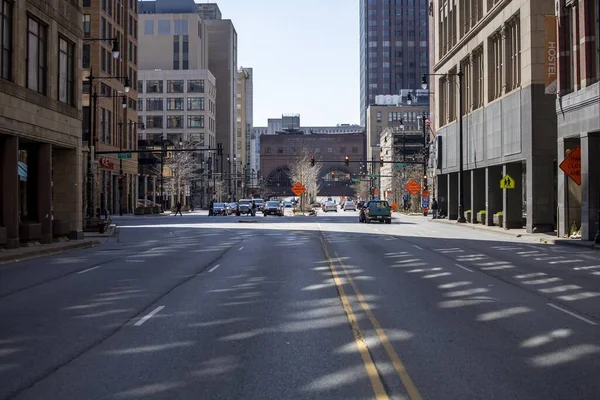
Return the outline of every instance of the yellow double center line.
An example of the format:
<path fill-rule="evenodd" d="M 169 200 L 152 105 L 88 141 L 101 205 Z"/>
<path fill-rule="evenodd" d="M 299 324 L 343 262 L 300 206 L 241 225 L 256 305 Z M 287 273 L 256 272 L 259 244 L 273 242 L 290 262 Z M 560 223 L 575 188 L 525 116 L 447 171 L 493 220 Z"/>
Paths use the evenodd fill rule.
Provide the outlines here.
<path fill-rule="evenodd" d="M 343 284 L 334 262 L 329 255 L 329 251 L 322 236 L 320 237 L 321 243 L 342 303 L 352 329 L 354 337 L 375 395 L 377 400 L 389 399 L 379 374 L 376 368 L 353 310 L 343 288 Z M 357 297 L 358 301 L 374 328 L 397 373 L 411 400 L 422 400 L 420 393 L 414 384 L 407 371 L 391 343 L 350 274 L 341 261 L 337 253 L 335 253 L 340 269 L 344 274 L 346 279 L 351 286 Z"/>

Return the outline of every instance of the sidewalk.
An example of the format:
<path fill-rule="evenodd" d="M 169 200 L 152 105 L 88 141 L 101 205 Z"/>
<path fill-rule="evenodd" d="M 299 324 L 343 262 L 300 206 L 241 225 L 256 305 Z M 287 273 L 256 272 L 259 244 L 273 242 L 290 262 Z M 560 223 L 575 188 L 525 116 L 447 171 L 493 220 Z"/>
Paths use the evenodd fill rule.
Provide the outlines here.
<path fill-rule="evenodd" d="M 0 249 L 0 265 L 39 257 L 57 254 L 74 250 L 93 247 L 101 245 L 101 242 L 97 240 L 87 240 L 82 240 L 58 242 L 48 244 L 40 244 L 8 250 Z"/>
<path fill-rule="evenodd" d="M 458 226 L 462 228 L 480 230 L 501 234 L 513 237 L 524 237 L 533 238 L 544 244 L 551 244 L 600 249 L 600 246 L 596 246 L 593 241 L 586 241 L 578 239 L 568 239 L 556 237 L 554 233 L 528 233 L 525 228 L 513 229 L 508 230 L 500 227 L 468 223 L 460 224 L 455 221 L 446 219 L 433 219 L 430 217 L 422 217 L 433 223 L 443 223 Z"/>

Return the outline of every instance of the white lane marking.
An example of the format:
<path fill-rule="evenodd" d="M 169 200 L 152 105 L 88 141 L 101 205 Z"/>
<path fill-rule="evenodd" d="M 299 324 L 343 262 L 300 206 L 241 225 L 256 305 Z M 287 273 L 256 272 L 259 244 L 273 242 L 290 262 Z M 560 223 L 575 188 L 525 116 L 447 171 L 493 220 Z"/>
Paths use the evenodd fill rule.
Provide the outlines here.
<path fill-rule="evenodd" d="M 459 264 L 456 264 L 454 265 L 460 268 L 469 272 L 473 272 L 474 271 L 466 267 Z"/>
<path fill-rule="evenodd" d="M 565 309 L 561 307 L 551 303 L 547 303 L 547 305 L 553 308 L 563 312 L 576 318 L 591 325 L 598 325 L 597 323 L 591 320 L 581 316 L 575 313 Z"/>
<path fill-rule="evenodd" d="M 221 264 L 218 264 L 216 265 L 209 270 L 209 272 L 212 272 L 217 269 L 220 265 Z"/>
<path fill-rule="evenodd" d="M 98 268 L 100 268 L 100 266 L 96 266 L 94 267 L 93 267 L 77 272 L 77 274 L 81 274 L 94 270 Z"/>
<path fill-rule="evenodd" d="M 414 247 L 420 250 L 423 250 L 423 248 L 421 248 L 421 247 L 417 245 L 413 245 Z"/>
<path fill-rule="evenodd" d="M 140 326 L 143 324 L 153 316 L 166 307 L 164 306 L 159 306 L 143 317 L 137 322 L 133 325 L 136 326 Z"/>
<path fill-rule="evenodd" d="M 240 251 L 244 249 L 244 246 L 241 246 L 239 249 Z"/>

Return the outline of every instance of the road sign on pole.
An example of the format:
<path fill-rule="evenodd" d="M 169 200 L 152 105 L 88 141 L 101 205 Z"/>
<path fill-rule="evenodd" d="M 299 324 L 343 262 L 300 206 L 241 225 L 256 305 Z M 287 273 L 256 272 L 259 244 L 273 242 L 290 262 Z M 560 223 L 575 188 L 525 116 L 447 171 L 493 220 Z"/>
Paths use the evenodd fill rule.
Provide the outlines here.
<path fill-rule="evenodd" d="M 291 189 L 293 193 L 297 196 L 301 196 L 306 190 L 305 186 L 301 183 L 300 182 L 296 182 L 292 187 Z"/>
<path fill-rule="evenodd" d="M 500 180 L 500 188 L 503 189 L 514 189 L 515 187 L 515 183 L 514 179 L 507 174 Z"/>
<path fill-rule="evenodd" d="M 559 166 L 563 172 L 569 176 L 577 185 L 581 185 L 581 150 L 579 146 L 576 146 L 561 163 Z"/>
<path fill-rule="evenodd" d="M 125 159 L 131 159 L 132 157 L 132 153 L 128 152 L 121 152 L 119 153 L 118 154 L 118 159 L 122 160 Z"/>
<path fill-rule="evenodd" d="M 406 188 L 411 194 L 416 195 L 421 189 L 421 185 L 420 187 L 419 183 L 412 179 L 411 180 L 410 179 L 406 185 Z"/>

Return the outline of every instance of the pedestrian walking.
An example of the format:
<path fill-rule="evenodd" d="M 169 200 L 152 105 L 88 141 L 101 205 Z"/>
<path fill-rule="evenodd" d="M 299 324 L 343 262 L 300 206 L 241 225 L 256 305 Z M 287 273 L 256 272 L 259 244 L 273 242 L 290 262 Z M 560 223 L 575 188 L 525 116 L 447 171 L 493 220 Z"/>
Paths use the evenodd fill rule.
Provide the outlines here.
<path fill-rule="evenodd" d="M 182 217 L 181 206 L 181 202 L 178 201 L 176 205 L 176 211 L 175 216 L 177 216 L 177 214 L 181 215 Z"/>
<path fill-rule="evenodd" d="M 256 214 L 256 204 L 254 200 L 252 201 L 251 210 L 251 216 L 255 216 Z"/>
<path fill-rule="evenodd" d="M 439 208 L 438 203 L 435 197 L 432 200 L 431 208 L 432 210 L 433 215 L 433 219 L 438 219 L 438 212 Z"/>

